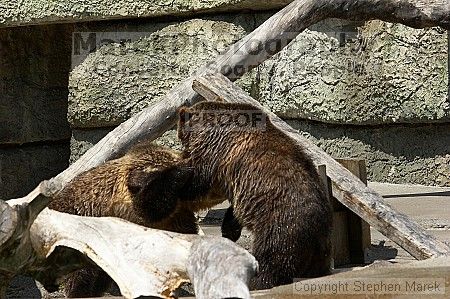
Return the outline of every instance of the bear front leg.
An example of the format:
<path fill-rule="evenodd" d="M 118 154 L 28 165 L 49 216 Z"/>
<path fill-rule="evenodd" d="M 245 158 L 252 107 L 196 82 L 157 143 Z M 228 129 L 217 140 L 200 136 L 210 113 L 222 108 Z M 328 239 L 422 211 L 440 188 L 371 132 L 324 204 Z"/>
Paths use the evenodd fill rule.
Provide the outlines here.
<path fill-rule="evenodd" d="M 242 230 L 242 226 L 239 222 L 235 217 L 233 212 L 234 212 L 233 206 L 230 206 L 227 210 L 224 217 L 221 228 L 222 236 L 223 237 L 227 238 L 234 242 L 235 242 L 240 238 Z"/>

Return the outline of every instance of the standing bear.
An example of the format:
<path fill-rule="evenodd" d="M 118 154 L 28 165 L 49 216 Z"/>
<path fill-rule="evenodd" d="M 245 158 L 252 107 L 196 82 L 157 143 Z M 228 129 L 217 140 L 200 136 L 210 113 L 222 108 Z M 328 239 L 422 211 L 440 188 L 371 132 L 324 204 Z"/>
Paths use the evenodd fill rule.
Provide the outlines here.
<path fill-rule="evenodd" d="M 48 207 L 58 211 L 83 216 L 106 217 L 118 217 L 143 226 L 176 232 L 194 234 L 198 232 L 198 224 L 194 213 L 224 201 L 224 197 L 212 189 L 207 192 L 202 192 L 203 197 L 197 200 L 189 196 L 189 191 L 193 174 L 193 169 L 184 163 L 180 152 L 175 151 L 149 142 L 144 142 L 136 145 L 120 158 L 112 160 L 78 175 L 59 192 Z M 100 296 L 112 285 L 112 279 L 98 267 L 88 267 L 79 270 L 67 276 L 64 289 L 67 297 L 93 297 Z"/>
<path fill-rule="evenodd" d="M 265 113 L 252 105 L 217 102 L 201 102 L 191 107 L 179 108 L 178 137 L 185 148 L 184 156 L 193 168 L 194 174 L 191 192 L 203 192 L 212 186 L 219 186 L 231 202 L 232 208 L 227 211 L 225 222 L 231 225 L 232 239 L 240 236 L 239 226 L 248 228 L 254 234 L 253 253 L 259 263 L 259 272 L 252 282 L 250 287 L 258 289 L 270 288 L 278 285 L 291 283 L 294 278 L 313 277 L 328 274 L 330 270 L 332 215 L 331 205 L 314 164 L 301 147 L 281 131 L 275 127 Z"/>

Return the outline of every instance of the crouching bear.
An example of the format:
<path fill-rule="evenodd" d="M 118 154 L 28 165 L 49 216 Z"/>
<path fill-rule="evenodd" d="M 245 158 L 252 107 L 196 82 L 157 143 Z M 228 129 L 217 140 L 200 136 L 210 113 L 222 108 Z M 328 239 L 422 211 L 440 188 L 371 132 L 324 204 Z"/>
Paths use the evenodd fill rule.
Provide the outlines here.
<path fill-rule="evenodd" d="M 186 188 L 191 184 L 193 169 L 185 165 L 179 152 L 149 142 L 145 142 L 135 146 L 122 157 L 105 163 L 81 174 L 74 178 L 54 199 L 49 205 L 50 209 L 82 216 L 107 217 L 119 217 L 143 226 L 177 232 L 194 234 L 198 232 L 198 225 L 194 212 L 214 205 L 223 201 L 224 197 L 212 192 L 202 192 L 205 196 L 197 201 L 187 196 Z M 98 267 L 80 269 L 69 275 L 65 281 L 65 293 L 67 297 L 90 297 L 101 296 L 111 285 L 112 279 Z"/>
<path fill-rule="evenodd" d="M 301 147 L 273 125 L 267 116 L 259 109 L 251 105 L 216 102 L 201 102 L 189 108 L 183 106 L 179 111 L 178 136 L 185 148 L 185 157 L 194 169 L 194 182 L 191 186 L 202 186 L 203 190 L 208 190 L 204 186 L 218 185 L 225 193 L 226 197 L 231 201 L 232 207 L 226 214 L 225 221 L 233 227 L 230 233 L 235 239 L 239 237 L 241 227 L 247 227 L 254 235 L 253 253 L 259 263 L 259 273 L 252 282 L 251 288 L 263 289 L 293 282 L 293 278 L 322 276 L 330 272 L 332 215 L 330 203 L 313 162 L 305 153 Z M 265 120 L 260 126 L 246 126 L 237 118 L 238 114 L 260 114 L 255 119 Z"/>

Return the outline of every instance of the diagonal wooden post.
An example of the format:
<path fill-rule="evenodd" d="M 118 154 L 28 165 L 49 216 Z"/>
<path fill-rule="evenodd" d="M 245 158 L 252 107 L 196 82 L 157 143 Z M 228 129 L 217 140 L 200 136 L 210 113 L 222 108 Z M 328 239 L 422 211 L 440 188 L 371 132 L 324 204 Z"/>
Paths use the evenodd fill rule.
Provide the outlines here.
<path fill-rule="evenodd" d="M 367 186 L 348 170 L 310 141 L 304 137 L 273 113 L 269 111 L 224 76 L 220 74 L 210 74 L 194 79 L 192 88 L 208 100 L 220 100 L 228 102 L 236 102 L 252 104 L 266 112 L 275 126 L 296 141 L 312 158 L 317 165 L 326 165 L 327 174 L 332 184 L 332 195 L 347 207 L 375 228 L 407 251 L 417 259 L 421 259 L 450 254 L 450 248 L 446 245 L 427 233 L 407 216 L 396 211 L 387 204 L 381 196 Z"/>

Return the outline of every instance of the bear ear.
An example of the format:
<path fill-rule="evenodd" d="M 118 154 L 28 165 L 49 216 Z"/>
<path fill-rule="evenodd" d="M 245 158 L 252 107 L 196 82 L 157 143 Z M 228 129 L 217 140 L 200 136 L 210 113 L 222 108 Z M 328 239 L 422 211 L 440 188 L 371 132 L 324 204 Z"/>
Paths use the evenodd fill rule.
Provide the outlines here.
<path fill-rule="evenodd" d="M 179 121 L 183 123 L 189 121 L 191 118 L 193 113 L 192 109 L 186 106 L 185 106 L 178 108 L 178 115 Z"/>

